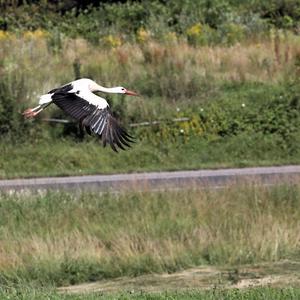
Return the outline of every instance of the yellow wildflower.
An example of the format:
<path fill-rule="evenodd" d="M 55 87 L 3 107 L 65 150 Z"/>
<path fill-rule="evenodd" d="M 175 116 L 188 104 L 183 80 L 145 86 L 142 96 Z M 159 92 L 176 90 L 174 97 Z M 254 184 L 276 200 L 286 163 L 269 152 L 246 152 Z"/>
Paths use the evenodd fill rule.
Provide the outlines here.
<path fill-rule="evenodd" d="M 149 31 L 147 31 L 143 28 L 140 28 L 137 32 L 137 38 L 138 42 L 143 43 L 149 40 L 150 39 L 150 35 L 151 35 Z"/>
<path fill-rule="evenodd" d="M 39 38 L 43 38 L 47 36 L 48 34 L 46 31 L 39 29 L 35 30 L 33 33 L 34 37 L 38 39 Z"/>
<path fill-rule="evenodd" d="M 122 45 L 122 42 L 120 38 L 116 36 L 114 36 L 110 34 L 110 35 L 104 37 L 104 41 L 107 46 L 114 48 L 118 47 Z"/>
<path fill-rule="evenodd" d="M 13 35 L 10 33 L 6 31 L 0 30 L 0 40 L 6 40 L 12 38 Z"/>
<path fill-rule="evenodd" d="M 47 32 L 40 29 L 38 29 L 34 31 L 25 31 L 23 34 L 24 39 L 29 39 L 27 40 L 34 39 L 41 39 L 47 36 L 48 34 Z"/>
<path fill-rule="evenodd" d="M 202 31 L 202 27 L 200 23 L 198 23 L 194 25 L 189 28 L 188 28 L 186 32 L 188 36 L 198 36 L 200 35 Z"/>

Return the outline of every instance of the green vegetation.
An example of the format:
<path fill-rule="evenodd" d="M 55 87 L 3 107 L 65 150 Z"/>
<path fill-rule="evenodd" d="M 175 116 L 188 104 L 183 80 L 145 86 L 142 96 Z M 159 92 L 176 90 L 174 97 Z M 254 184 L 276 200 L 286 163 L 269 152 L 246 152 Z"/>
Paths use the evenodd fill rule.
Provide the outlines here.
<path fill-rule="evenodd" d="M 227 167 L 241 167 L 292 164 L 296 164 L 300 162 L 299 149 L 299 135 L 288 144 L 278 135 L 264 135 L 260 133 L 246 134 L 236 136 L 213 139 L 192 138 L 186 142 L 177 141 L 173 142 L 153 143 L 139 140 L 130 150 L 116 154 L 109 149 L 103 149 L 98 141 L 79 142 L 69 139 L 61 138 L 57 140 L 47 139 L 30 141 L 21 144 L 8 142 L 0 143 L 0 178 L 6 178 L 69 175 L 96 174 L 103 173 L 108 174 L 126 172 L 156 171 Z"/>
<path fill-rule="evenodd" d="M 276 39 L 271 35 L 267 41 L 227 47 L 193 47 L 184 42 L 176 41 L 172 44 L 150 41 L 140 44 L 118 46 L 109 51 L 92 46 L 83 40 L 67 40 L 63 42 L 64 51 L 54 54 L 48 47 L 44 36 L 14 39 L 8 37 L 0 41 L 3 47 L 1 65 L 4 75 L 0 80 L 0 129 L 1 137 L 0 178 L 35 176 L 124 172 L 129 171 L 168 170 L 185 168 L 241 166 L 299 163 L 300 111 L 298 72 L 299 74 L 298 49 L 300 41 L 296 35 L 290 35 Z M 108 97 L 114 111 L 127 126 L 131 123 L 158 120 L 161 124 L 144 127 L 134 127 L 129 130 L 137 138 L 137 142 L 130 151 L 117 155 L 112 154 L 110 149 L 102 149 L 96 138 L 82 137 L 76 125 L 52 125 L 41 120 L 48 117 L 67 118 L 62 112 L 54 107 L 48 109 L 35 121 L 24 121 L 21 115 L 22 110 L 37 103 L 37 96 L 57 85 L 73 80 L 74 70 L 83 77 L 90 77 L 107 86 L 120 85 L 137 90 L 142 96 L 138 98 L 116 96 Z M 187 117 L 187 121 L 175 123 L 172 119 Z M 18 55 L 20 47 L 23 52 L 23 56 Z"/>
<path fill-rule="evenodd" d="M 291 0 L 281 6 L 275 1 L 226 1 L 127 1 L 123 3 L 108 1 L 100 5 L 97 1 L 84 1 L 80 7 L 72 0 L 64 2 L 51 1 L 1 2 L 0 29 L 0 131 L 1 137 L 0 178 L 66 175 L 72 174 L 105 173 L 157 170 L 191 169 L 198 168 L 300 163 L 299 137 L 300 117 L 299 52 L 300 40 L 297 30 L 299 21 L 298 0 Z M 84 137 L 75 124 L 55 125 L 43 122 L 43 118 L 67 118 L 61 111 L 53 107 L 42 113 L 36 121 L 25 121 L 21 114 L 24 109 L 36 104 L 39 95 L 78 77 L 90 77 L 105 86 L 121 85 L 140 92 L 139 98 L 106 95 L 116 115 L 126 127 L 133 123 L 160 121 L 156 125 L 130 128 L 130 132 L 137 137 L 137 142 L 130 151 L 118 155 L 112 154 L 110 149 L 102 149 L 96 138 Z M 172 122 L 179 118 L 189 118 L 182 122 Z"/>
<path fill-rule="evenodd" d="M 220 43 L 229 44 L 243 40 L 248 36 L 255 36 L 259 34 L 263 34 L 272 27 L 292 30 L 296 31 L 300 21 L 299 0 L 278 1 L 274 0 L 250 0 L 246 1 L 226 0 L 201 0 L 197 1 L 189 0 L 176 0 L 169 1 L 157 0 L 129 1 L 71 1 L 38 1 L 34 0 L 24 1 L 0 1 L 0 29 L 18 32 L 41 29 L 51 32 L 54 40 L 60 39 L 65 35 L 73 37 L 82 36 L 95 44 L 105 41 L 108 35 L 119 35 L 124 39 L 135 40 L 135 35 L 141 28 L 151 31 L 153 36 L 157 39 L 164 40 L 167 32 L 173 32 L 184 37 L 186 33 L 191 44 L 213 44 Z M 203 35 L 199 40 L 197 36 L 198 29 L 196 24 L 200 24 Z"/>
<path fill-rule="evenodd" d="M 0 178 L 25 177 L 225 167 L 300 163 L 300 34 L 300 0 L 248 0 L 210 0 L 76 1 L 0 0 Z M 262 299 L 299 299 L 299 288 L 254 288 L 242 290 L 217 288 L 206 291 L 171 291 L 162 293 L 142 292 L 130 293 L 126 290 L 115 290 L 116 294 L 68 295 L 55 287 L 99 280 L 121 281 L 120 276 L 134 277 L 149 274 L 171 273 L 205 265 L 211 268 L 233 269 L 232 273 L 224 271 L 232 289 L 241 280 L 240 265 L 277 262 L 283 259 L 299 260 L 300 204 L 300 184 L 292 183 L 270 187 L 249 184 L 233 185 L 222 190 L 194 189 L 164 192 L 134 191 L 113 195 L 104 193 L 28 192 L 0 194 L 0 299 Z M 116 115 L 137 139 L 132 149 L 116 154 L 99 146 L 97 138 L 84 136 L 75 123 L 61 124 L 46 123 L 44 118 L 66 118 L 62 111 L 52 106 L 33 121 L 24 120 L 20 112 L 37 103 L 39 94 L 80 77 L 88 77 L 105 86 L 122 86 L 139 92 L 140 98 L 106 95 Z M 131 126 L 147 120 L 151 126 Z M 218 277 L 212 284 L 219 284 L 223 274 Z M 285 275 L 296 270 L 287 268 Z"/>
<path fill-rule="evenodd" d="M 253 288 L 245 290 L 220 290 L 216 289 L 208 291 L 202 291 L 174 292 L 152 293 L 146 293 L 142 292 L 134 293 L 127 292 L 110 295 L 104 294 L 100 292 L 91 294 L 78 294 L 72 295 L 64 294 L 60 294 L 53 290 L 39 290 L 23 287 L 23 288 L 0 290 L 0 297 L 4 300 L 12 299 L 35 300 L 45 299 L 50 300 L 102 300 L 127 300 L 131 299 L 146 300 L 194 300 L 198 299 L 205 300 L 211 300 L 215 299 L 226 300 L 258 300 L 262 299 L 269 300 L 297 300 L 300 296 L 300 289 L 296 288 L 285 288 L 281 289 L 277 288 Z"/>
<path fill-rule="evenodd" d="M 205 264 L 214 265 L 233 265 L 269 261 L 276 261 L 287 258 L 297 258 L 299 254 L 300 202 L 300 186 L 291 184 L 270 188 L 254 185 L 231 186 L 223 190 L 191 190 L 174 192 L 133 192 L 115 195 L 83 192 L 77 195 L 60 192 L 48 192 L 37 194 L 25 194 L 1 195 L 0 203 L 1 207 L 0 214 L 1 225 L 0 238 L 0 279 L 3 284 L 32 282 L 41 285 L 65 285 L 124 276 L 137 276 L 142 274 L 169 272 Z"/>

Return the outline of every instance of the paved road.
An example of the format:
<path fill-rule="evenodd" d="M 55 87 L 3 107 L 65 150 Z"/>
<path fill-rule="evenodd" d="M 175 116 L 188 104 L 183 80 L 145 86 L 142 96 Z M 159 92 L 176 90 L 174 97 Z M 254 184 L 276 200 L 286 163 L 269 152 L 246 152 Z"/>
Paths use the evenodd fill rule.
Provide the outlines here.
<path fill-rule="evenodd" d="M 220 187 L 233 182 L 247 180 L 262 182 L 264 184 L 274 184 L 279 182 L 300 180 L 300 165 L 294 166 L 264 167 L 207 170 L 182 171 L 160 172 L 138 173 L 126 174 L 104 175 L 74 176 L 70 177 L 56 177 L 25 179 L 0 180 L 0 190 L 3 191 L 29 189 L 72 189 L 92 189 L 111 190 L 118 191 L 122 189 L 146 189 L 181 188 L 190 185 L 196 185 Z"/>

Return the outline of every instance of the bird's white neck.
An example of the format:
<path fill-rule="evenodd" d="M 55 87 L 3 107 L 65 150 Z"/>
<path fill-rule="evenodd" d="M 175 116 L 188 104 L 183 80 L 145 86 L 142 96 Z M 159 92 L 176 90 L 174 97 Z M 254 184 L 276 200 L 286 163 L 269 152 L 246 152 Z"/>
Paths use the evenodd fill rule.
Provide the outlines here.
<path fill-rule="evenodd" d="M 117 93 L 119 92 L 117 88 L 114 87 L 110 88 L 105 87 L 98 85 L 97 86 L 97 91 L 107 93 Z"/>

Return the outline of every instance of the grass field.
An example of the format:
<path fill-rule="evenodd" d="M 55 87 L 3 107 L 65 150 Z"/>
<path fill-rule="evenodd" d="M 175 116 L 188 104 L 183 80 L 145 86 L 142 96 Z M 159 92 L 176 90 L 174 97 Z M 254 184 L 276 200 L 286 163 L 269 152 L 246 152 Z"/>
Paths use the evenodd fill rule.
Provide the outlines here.
<path fill-rule="evenodd" d="M 300 224 L 299 219 L 300 193 L 299 184 L 292 184 L 269 188 L 250 184 L 232 186 L 222 190 L 195 190 L 160 192 L 133 192 L 115 195 L 110 194 L 82 193 L 77 195 L 60 192 L 51 192 L 33 195 L 27 194 L 1 195 L 0 210 L 1 229 L 0 234 L 0 279 L 2 283 L 17 282 L 35 282 L 43 285 L 54 284 L 58 286 L 125 276 L 137 276 L 141 274 L 171 272 L 201 265 L 236 265 L 280 260 L 288 258 L 297 259 L 299 255 L 299 240 Z"/>
<path fill-rule="evenodd" d="M 0 178 L 5 178 L 108 173 L 289 164 L 300 164 L 299 69 L 300 63 L 299 36 L 287 31 L 276 31 L 241 39 L 241 43 L 236 43 L 201 46 L 171 32 L 166 33 L 168 38 L 159 42 L 142 30 L 136 31 L 137 37 L 143 32 L 145 39 L 131 43 L 110 34 L 107 46 L 93 45 L 81 38 L 56 37 L 42 30 L 30 32 L 1 32 L 0 50 Z M 300 295 L 299 286 L 291 286 L 291 274 L 300 281 L 295 271 L 298 267 L 300 242 L 300 186 L 298 181 L 271 187 L 247 183 L 229 186 L 223 190 L 193 189 L 160 192 L 136 191 L 116 194 L 49 192 L 0 194 L 0 299 L 240 299 L 298 299 Z M 35 121 L 24 121 L 21 115 L 23 109 L 36 104 L 38 96 L 59 85 L 72 81 L 76 77 L 90 77 L 105 86 L 121 85 L 139 92 L 141 97 L 135 98 L 112 96 L 107 97 L 115 113 L 137 139 L 132 149 L 115 155 L 110 149 L 102 149 L 95 138 L 85 137 L 83 141 L 76 127 L 70 124 L 66 126 L 45 123 L 42 118 L 65 118 L 65 114 L 54 108 L 49 108 Z M 203 266 L 218 270 L 208 290 L 192 289 L 186 291 L 173 289 L 167 292 L 170 281 L 156 293 L 150 290 L 131 292 L 127 279 L 152 285 L 164 283 L 168 276 Z M 291 269 L 282 264 L 281 271 L 287 276 L 278 286 L 237 289 L 245 273 L 256 278 L 254 273 L 240 271 L 247 266 L 266 263 L 275 264 L 284 260 L 293 260 Z M 121 287 L 111 293 L 67 294 L 64 286 L 99 281 L 103 283 L 115 284 L 117 280 Z M 155 120 L 161 121 L 160 125 L 131 128 L 129 124 Z M 186 122 L 172 123 L 171 119 L 189 117 Z M 270 267 L 262 277 L 274 275 L 274 268 Z M 222 279 L 230 285 L 230 289 L 222 289 Z M 173 287 L 178 287 L 178 281 L 172 281 Z M 204 34 L 199 28 L 198 37 Z"/>
<path fill-rule="evenodd" d="M 144 43 L 127 43 L 109 50 L 93 45 L 82 39 L 62 39 L 62 51 L 55 53 L 47 46 L 47 38 L 42 35 L 33 35 L 29 38 L 8 35 L 0 40 L 1 49 L 0 58 L 2 62 L 0 69 L 3 75 L 0 80 L 0 129 L 1 137 L 0 178 L 25 177 L 163 170 L 282 164 L 296 164 L 300 162 L 299 137 L 300 118 L 299 113 L 299 36 L 289 33 L 276 39 L 271 35 L 261 39 L 248 40 L 231 46 L 194 47 L 182 40 L 175 40 L 171 43 L 160 43 L 150 40 Z M 73 126 L 66 127 L 45 123 L 40 119 L 50 117 L 67 118 L 62 112 L 54 108 L 48 108 L 35 122 L 24 122 L 21 115 L 22 110 L 36 104 L 39 95 L 58 85 L 74 80 L 74 62 L 79 61 L 80 77 L 91 77 L 106 86 L 122 85 L 139 92 L 142 97 L 107 96 L 108 100 L 124 125 L 155 120 L 166 121 L 156 126 L 128 129 L 137 138 L 137 142 L 130 151 L 116 155 L 109 149 L 103 150 L 96 139 L 85 137 L 84 141 L 74 136 L 77 129 Z M 189 121 L 178 123 L 169 122 L 174 118 L 189 117 Z"/>
<path fill-rule="evenodd" d="M 0 289 L 0 297 L 5 300 L 11 299 L 34 300 L 46 299 L 49 300 L 94 300 L 98 299 L 113 300 L 125 300 L 129 299 L 150 300 L 192 300 L 196 299 L 211 300 L 215 299 L 222 300 L 262 300 L 260 299 L 269 300 L 297 300 L 300 296 L 300 288 L 257 288 L 242 290 L 222 290 L 216 289 L 208 291 L 199 291 L 195 290 L 183 292 L 146 293 L 142 292 L 135 293 L 126 292 L 109 295 L 101 293 L 71 295 L 58 293 L 54 290 L 48 289 L 43 289 L 35 290 L 37 289 L 22 287 L 24 288 L 13 289 L 15 288 L 4 290 L 6 289 Z"/>
<path fill-rule="evenodd" d="M 168 103 L 158 98 L 140 99 L 127 99 L 128 110 L 132 110 L 135 103 L 137 108 L 143 108 L 143 119 L 134 119 L 137 121 L 158 119 L 169 120 L 173 117 L 190 117 L 191 121 L 179 123 L 164 123 L 159 126 L 154 126 L 138 128 L 129 128 L 130 133 L 136 137 L 136 143 L 127 151 L 117 154 L 108 148 L 104 149 L 95 137 L 85 136 L 83 140 L 65 131 L 76 131 L 76 126 L 70 124 L 69 129 L 61 125 L 53 126 L 40 120 L 30 123 L 31 129 L 28 138 L 24 136 L 16 139 L 19 133 L 10 138 L 4 136 L 0 143 L 0 178 L 70 175 L 165 170 L 253 166 L 262 165 L 295 164 L 300 163 L 299 132 L 300 119 L 297 104 L 299 95 L 297 85 L 248 83 L 229 83 L 214 86 L 210 94 L 205 99 L 181 101 L 174 104 Z"/>
<path fill-rule="evenodd" d="M 0 179 L 26 177 L 115 173 L 293 164 L 300 164 L 300 48 L 298 0 L 291 0 L 287 6 L 273 1 L 186 1 L 133 1 L 83 8 L 91 1 L 77 1 L 77 8 L 69 10 L 76 1 L 0 1 Z M 239 182 L 222 189 L 201 189 L 191 186 L 185 190 L 152 192 L 146 189 L 117 193 L 45 191 L 0 193 L 0 299 L 109 299 L 159 299 L 205 299 L 300 299 L 300 188 L 299 177 L 287 183 L 267 187 L 258 182 Z M 66 115 L 52 105 L 34 120 L 23 120 L 22 111 L 37 104 L 39 96 L 54 88 L 80 77 L 88 77 L 107 87 L 122 86 L 140 93 L 139 97 L 105 95 L 115 115 L 137 140 L 130 150 L 117 154 L 108 149 L 103 149 L 95 137 L 83 136 L 73 122 L 66 125 L 45 122 L 44 118 L 67 119 Z M 135 123 L 159 121 L 157 125 L 132 127 Z M 187 118 L 182 122 L 172 122 L 179 118 Z"/>
<path fill-rule="evenodd" d="M 97 141 L 79 142 L 70 139 L 42 140 L 35 142 L 19 144 L 7 142 L 0 143 L 0 150 L 2 154 L 0 158 L 0 178 L 30 177 L 68 175 L 101 174 L 133 172 L 211 168 L 258 166 L 293 164 L 300 164 L 300 151 L 296 148 L 297 138 L 293 142 L 295 148 L 281 147 L 283 142 L 280 136 L 255 134 L 249 135 L 245 134 L 212 140 L 193 138 L 186 142 L 169 142 L 159 145 L 145 141 L 138 140 L 130 150 L 116 154 L 109 148 L 104 149 Z"/>

